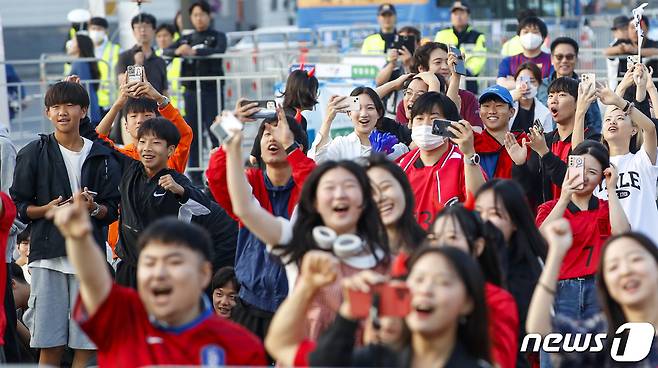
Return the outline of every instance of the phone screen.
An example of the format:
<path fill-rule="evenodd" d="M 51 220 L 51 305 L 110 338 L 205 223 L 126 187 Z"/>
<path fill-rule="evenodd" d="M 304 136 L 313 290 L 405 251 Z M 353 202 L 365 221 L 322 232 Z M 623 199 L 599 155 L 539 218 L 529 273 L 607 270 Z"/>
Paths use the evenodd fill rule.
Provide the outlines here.
<path fill-rule="evenodd" d="M 456 55 L 458 59 L 457 65 L 456 63 L 455 68 L 455 69 L 458 74 L 465 76 L 467 75 L 467 73 L 464 62 L 463 57 L 460 50 L 456 47 L 452 46 L 450 46 L 450 51 Z"/>
<path fill-rule="evenodd" d="M 432 134 L 449 138 L 455 138 L 454 134 L 448 130 L 448 127 L 452 125 L 452 121 L 440 119 L 437 119 L 433 121 L 432 132 Z"/>

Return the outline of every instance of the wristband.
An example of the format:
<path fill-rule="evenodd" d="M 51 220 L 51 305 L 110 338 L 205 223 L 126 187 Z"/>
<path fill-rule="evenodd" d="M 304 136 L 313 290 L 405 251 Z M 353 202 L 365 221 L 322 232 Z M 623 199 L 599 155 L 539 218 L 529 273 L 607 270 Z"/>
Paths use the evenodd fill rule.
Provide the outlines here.
<path fill-rule="evenodd" d="M 289 147 L 287 147 L 285 151 L 287 155 L 291 154 L 293 151 L 300 147 L 298 143 L 297 142 L 293 142 Z"/>
<path fill-rule="evenodd" d="M 101 210 L 101 206 L 98 203 L 94 202 L 96 206 L 95 208 L 90 214 L 91 217 L 95 217 L 99 214 Z"/>
<path fill-rule="evenodd" d="M 627 101 L 626 105 L 622 111 L 626 114 L 628 115 L 631 110 L 634 106 L 634 103 L 630 102 Z"/>

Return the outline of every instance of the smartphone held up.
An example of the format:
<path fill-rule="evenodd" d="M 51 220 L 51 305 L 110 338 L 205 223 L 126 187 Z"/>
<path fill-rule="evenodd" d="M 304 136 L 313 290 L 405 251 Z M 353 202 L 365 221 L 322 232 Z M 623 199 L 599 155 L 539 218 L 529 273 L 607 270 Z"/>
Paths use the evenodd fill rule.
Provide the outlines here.
<path fill-rule="evenodd" d="M 227 111 L 223 111 L 219 120 L 214 122 L 210 127 L 210 131 L 216 136 L 220 143 L 224 142 L 228 142 L 233 136 L 235 131 L 243 130 L 243 125 L 231 112 Z"/>

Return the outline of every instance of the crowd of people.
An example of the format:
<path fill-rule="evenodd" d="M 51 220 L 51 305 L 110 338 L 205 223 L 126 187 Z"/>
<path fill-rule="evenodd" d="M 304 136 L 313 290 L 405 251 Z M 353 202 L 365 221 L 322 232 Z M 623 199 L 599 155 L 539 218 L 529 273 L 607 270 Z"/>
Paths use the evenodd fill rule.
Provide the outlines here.
<path fill-rule="evenodd" d="M 331 96 L 318 130 L 309 140 L 309 122 L 300 112 L 316 108 L 321 87 L 314 71 L 301 68 L 290 73 L 275 114 L 259 120 L 260 104 L 240 97 L 232 111 L 217 112 L 219 85 L 207 81 L 196 87 L 175 80 L 180 76 L 217 76 L 223 73 L 219 59 L 200 57 L 224 52 L 227 36 L 213 30 L 209 4 L 197 0 L 187 10 L 196 33 L 180 37 L 176 25 L 158 25 L 153 15 L 139 14 L 131 22 L 137 44 L 124 52 L 107 40 L 108 21 L 95 17 L 66 44 L 69 54 L 88 59 L 92 56 L 117 60 L 102 67 L 84 60 L 73 62 L 66 79 L 50 85 L 44 97 L 45 113 L 54 129 L 18 150 L 1 134 L 0 250 L 8 266 L 0 268 L 0 292 L 5 296 L 0 316 L 0 362 L 75 366 L 220 365 L 353 367 L 616 367 L 614 335 L 627 322 L 649 323 L 654 331 L 648 352 L 631 366 L 658 367 L 658 288 L 657 121 L 658 91 L 652 79 L 653 68 L 640 62 L 628 65 L 615 89 L 576 74 L 579 43 L 568 37 L 556 37 L 544 52 L 547 27 L 539 17 L 528 13 L 518 21 L 518 37 L 499 67 L 497 84 L 478 91 L 478 83 L 463 84 L 463 76 L 480 76 L 487 60 L 471 53 L 486 50 L 486 37 L 469 25 L 470 6 L 459 0 L 451 8 L 452 27 L 425 41 L 413 26 L 396 31 L 395 6 L 386 3 L 377 8 L 381 31 L 364 40 L 364 53 L 386 55 L 388 62 L 370 86 L 358 86 L 347 96 Z M 609 334 L 601 348 L 580 353 L 562 349 L 525 353 L 521 347 L 527 334 Z M 199 165 L 204 132 L 196 130 L 199 114 L 215 145 L 203 174 L 186 172 L 189 165 Z M 334 137 L 331 124 L 342 113 L 352 121 L 353 132 Z M 250 155 L 243 154 L 245 136 L 240 126 L 259 124 Z M 637 41 L 619 39 L 607 52 L 637 52 Z M 411 37 L 415 50 L 388 48 L 395 35 Z M 129 81 L 125 74 L 129 65 L 144 65 L 143 79 Z M 112 100 L 107 79 L 118 76 L 118 96 Z M 184 102 L 167 97 L 172 87 L 184 89 Z M 619 17 L 613 27 L 636 29 Z M 122 126 L 126 133 L 120 142 L 111 133 Z"/>

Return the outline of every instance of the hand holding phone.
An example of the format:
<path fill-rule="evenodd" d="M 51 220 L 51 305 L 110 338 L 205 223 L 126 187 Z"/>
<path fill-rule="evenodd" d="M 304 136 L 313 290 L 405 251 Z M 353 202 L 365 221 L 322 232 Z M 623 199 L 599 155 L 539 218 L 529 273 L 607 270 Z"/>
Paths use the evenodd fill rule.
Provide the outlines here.
<path fill-rule="evenodd" d="M 229 142 L 236 132 L 242 130 L 243 125 L 231 112 L 227 111 L 223 111 L 220 118 L 213 123 L 210 127 L 210 131 L 216 136 L 220 143 Z"/>
<path fill-rule="evenodd" d="M 411 311 L 411 296 L 408 287 L 402 282 L 389 282 L 371 286 L 370 293 L 366 293 L 359 291 L 352 290 L 348 291 L 350 304 L 350 313 L 353 318 L 380 317 L 388 316 L 397 317 L 404 317 Z"/>
<path fill-rule="evenodd" d="M 127 68 L 126 74 L 127 76 L 127 80 L 126 78 L 127 83 L 136 82 L 142 82 L 144 79 L 144 67 L 139 65 L 128 65 Z"/>
<path fill-rule="evenodd" d="M 453 133 L 448 130 L 448 127 L 452 125 L 453 123 L 452 121 L 441 119 L 437 119 L 433 120 L 432 130 L 432 134 L 448 138 L 456 138 L 456 137 Z"/>
<path fill-rule="evenodd" d="M 567 178 L 570 180 L 576 180 L 574 181 L 582 183 L 573 189 L 580 190 L 584 188 L 584 157 L 573 155 L 568 156 L 568 165 Z"/>
<path fill-rule="evenodd" d="M 240 102 L 240 106 L 253 103 L 258 103 L 259 109 L 261 110 L 248 117 L 254 119 L 271 119 L 276 117 L 276 104 L 275 100 L 256 100 L 254 101 L 244 100 Z"/>
<path fill-rule="evenodd" d="M 468 75 L 465 67 L 464 60 L 463 56 L 461 52 L 458 48 L 451 45 L 449 45 L 449 52 L 454 54 L 457 58 L 457 62 L 455 65 L 455 72 L 460 75 L 464 76 Z"/>
<path fill-rule="evenodd" d="M 640 61 L 640 59 L 638 55 L 631 55 L 627 56 L 627 70 L 629 70 L 633 68 L 635 64 L 639 63 Z"/>
<path fill-rule="evenodd" d="M 360 100 L 359 96 L 346 96 L 344 97 L 345 101 L 348 105 L 349 106 L 345 109 L 340 111 L 341 112 L 345 112 L 345 113 L 353 111 L 359 111 L 360 109 Z"/>

